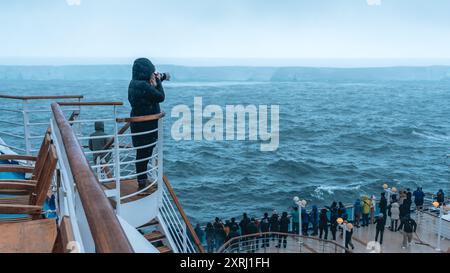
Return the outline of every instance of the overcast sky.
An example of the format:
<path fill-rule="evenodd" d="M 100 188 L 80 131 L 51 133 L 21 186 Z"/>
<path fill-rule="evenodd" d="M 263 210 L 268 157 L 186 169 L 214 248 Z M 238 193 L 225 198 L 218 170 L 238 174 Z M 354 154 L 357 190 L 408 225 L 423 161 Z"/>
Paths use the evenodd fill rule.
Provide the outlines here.
<path fill-rule="evenodd" d="M 60 58 L 129 59 L 140 56 L 168 59 L 186 58 L 257 59 L 389 59 L 433 59 L 437 64 L 444 59 L 450 59 L 450 0 L 281 0 L 277 1 L 247 0 L 40 0 L 15 0 L 11 1 L 0 1 L 0 59 L 6 60 L 39 58 L 44 59 L 56 59 Z"/>

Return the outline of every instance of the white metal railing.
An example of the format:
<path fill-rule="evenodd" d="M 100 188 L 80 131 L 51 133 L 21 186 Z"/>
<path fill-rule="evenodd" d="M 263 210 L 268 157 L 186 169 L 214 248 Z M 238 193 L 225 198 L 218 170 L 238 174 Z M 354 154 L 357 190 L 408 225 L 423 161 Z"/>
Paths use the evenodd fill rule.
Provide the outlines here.
<path fill-rule="evenodd" d="M 96 252 L 105 253 L 129 253 L 133 252 L 132 247 L 111 204 L 104 194 L 95 175 L 89 165 L 83 153 L 82 148 L 74 133 L 74 129 L 65 118 L 60 106 L 55 103 L 51 105 L 53 115 L 51 120 L 52 138 L 53 142 L 57 149 L 59 159 L 58 166 L 59 179 L 53 184 L 56 189 L 58 198 L 57 207 L 59 219 L 61 222 L 64 216 L 68 216 L 74 235 L 78 251 L 92 253 Z"/>
<path fill-rule="evenodd" d="M 80 102 L 83 96 L 43 96 L 17 97 L 0 95 L 0 124 L 0 136 L 5 140 L 5 146 L 16 152 L 29 155 L 35 154 L 39 150 L 39 146 L 43 138 L 43 134 L 50 124 L 49 122 L 51 115 L 50 103 L 57 99 L 63 102 L 68 102 L 73 101 Z M 75 109 L 64 109 L 65 112 L 69 113 L 80 110 L 77 108 Z"/>
<path fill-rule="evenodd" d="M 163 121 L 162 116 L 158 117 L 154 116 L 158 123 L 158 128 L 147 132 L 135 133 L 129 132 L 131 122 L 141 122 L 124 119 L 118 119 L 118 103 L 81 103 L 81 96 L 76 98 L 58 97 L 63 102 L 60 106 L 60 110 L 76 136 L 91 167 L 97 175 L 100 183 L 109 186 L 110 190 L 105 189 L 106 196 L 115 198 L 116 204 L 116 213 L 120 215 L 122 204 L 142 199 L 140 195 L 144 194 L 151 188 L 157 189 L 152 195 L 156 196 L 158 207 L 154 208 L 148 208 L 159 212 L 160 222 L 174 251 L 188 253 L 197 252 L 187 232 L 186 224 L 179 216 L 179 212 L 174 206 L 169 196 L 164 190 L 163 173 Z M 70 216 L 70 221 L 79 252 L 95 252 L 95 246 L 81 198 L 77 189 L 61 135 L 58 129 L 58 125 L 52 115 L 50 104 L 56 97 L 11 98 L 6 96 L 0 96 L 0 104 L 1 124 L 7 125 L 8 130 L 0 130 L 0 136 L 7 138 L 4 146 L 21 153 L 32 154 L 38 150 L 38 141 L 42 139 L 43 133 L 50 126 L 52 130 L 52 136 L 58 155 L 58 170 L 53 187 L 58 196 L 57 209 L 58 216 Z M 150 182 L 144 189 L 140 189 L 134 192 L 120 193 L 123 182 L 136 181 L 139 175 L 147 175 Z M 158 134 L 158 141 L 139 147 L 133 147 L 132 138 L 151 134 Z M 89 150 L 89 141 L 106 140 L 112 144 L 104 149 L 93 151 Z M 146 158 L 136 160 L 136 150 L 154 147 L 154 153 Z M 95 122 L 104 122 L 105 132 L 102 136 L 92 136 Z M 149 160 L 147 171 L 138 174 L 135 169 L 136 163 L 141 163 Z M 85 111 L 84 107 L 94 107 L 94 111 Z"/>
<path fill-rule="evenodd" d="M 162 190 L 163 195 L 162 200 L 162 205 L 159 209 L 160 213 L 161 223 L 163 223 L 163 228 L 170 234 L 173 244 L 176 248 L 176 253 L 195 253 L 199 252 L 192 240 L 192 236 L 189 236 L 189 234 L 186 223 L 182 219 L 178 213 L 178 210 L 175 209 L 172 203 L 173 203 L 170 197 L 167 193 L 165 189 Z"/>
<path fill-rule="evenodd" d="M 235 237 L 227 242 L 219 248 L 218 253 L 269 253 L 273 254 L 278 253 L 344 253 L 352 253 L 351 249 L 346 249 L 341 245 L 336 242 L 310 237 L 293 234 L 289 234 L 272 232 Z"/>
<path fill-rule="evenodd" d="M 67 156 L 59 130 L 54 119 L 51 121 L 52 135 L 52 139 L 57 151 L 58 158 L 58 162 L 57 166 L 58 172 L 57 180 L 53 187 L 57 188 L 58 190 L 57 214 L 61 216 L 69 216 L 70 223 L 79 252 L 83 253 L 87 251 L 94 252 L 95 248 L 94 243 L 92 238 L 86 229 L 82 229 L 83 226 L 88 226 L 85 217 L 77 217 L 83 214 L 82 209 L 82 205 L 79 198 L 75 198 L 77 193 L 70 166 L 69 165 Z M 60 216 L 60 221 L 63 219 Z M 79 220 L 83 221 L 80 224 Z"/>
<path fill-rule="evenodd" d="M 129 129 L 130 124 L 117 119 L 117 112 L 114 108 L 114 119 L 109 119 L 101 120 L 101 122 L 113 122 L 112 134 L 97 137 L 85 136 L 80 136 L 78 140 L 85 141 L 90 141 L 102 139 L 107 139 L 109 143 L 103 149 L 95 151 L 85 151 L 86 155 L 97 159 L 91 166 L 98 175 L 99 180 L 102 184 L 109 185 L 109 196 L 115 198 L 117 212 L 120 214 L 122 203 L 127 200 L 138 196 L 145 193 L 154 187 L 159 187 L 162 181 L 163 169 L 163 122 L 162 118 L 157 120 L 159 129 L 150 130 L 145 132 L 137 133 L 127 133 Z M 150 183 L 143 188 L 123 196 L 121 192 L 122 183 L 129 181 L 133 181 L 137 184 L 138 177 L 143 175 L 147 176 Z M 158 141 L 149 144 L 136 147 L 132 145 L 132 138 L 138 136 L 149 135 L 158 133 Z M 140 159 L 136 159 L 135 153 L 140 149 L 146 149 L 153 148 L 153 153 L 148 157 Z M 137 174 L 135 165 L 141 162 L 149 161 L 146 171 Z M 120 125 L 124 125 L 127 129 L 123 130 Z M 90 120 L 91 124 L 94 121 Z"/>

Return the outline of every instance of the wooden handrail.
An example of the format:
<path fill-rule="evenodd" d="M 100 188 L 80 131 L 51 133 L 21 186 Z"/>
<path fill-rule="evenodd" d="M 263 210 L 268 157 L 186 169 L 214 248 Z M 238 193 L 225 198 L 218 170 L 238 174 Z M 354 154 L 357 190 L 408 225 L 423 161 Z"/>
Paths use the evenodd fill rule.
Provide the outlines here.
<path fill-rule="evenodd" d="M 122 106 L 125 104 L 122 102 L 59 102 L 58 104 L 61 106 Z"/>
<path fill-rule="evenodd" d="M 82 99 L 85 97 L 82 95 L 78 95 L 58 96 L 16 96 L 4 95 L 0 95 L 0 98 L 6 99 L 25 100 L 45 100 L 64 99 Z"/>
<path fill-rule="evenodd" d="M 170 195 L 175 203 L 176 206 L 181 215 L 182 218 L 185 223 L 187 228 L 191 234 L 195 244 L 197 247 L 200 253 L 205 253 L 204 247 L 202 245 L 193 227 L 188 219 L 188 218 L 182 206 L 173 189 L 169 180 L 165 175 L 163 179 L 164 182 Z"/>
<path fill-rule="evenodd" d="M 139 123 L 152 121 L 156 121 L 165 117 L 166 114 L 163 111 L 162 113 L 153 115 L 141 116 L 137 117 L 125 118 L 119 118 L 115 120 L 119 123 Z"/>
<path fill-rule="evenodd" d="M 91 233 L 98 253 L 133 253 L 133 250 L 112 206 L 101 187 L 97 178 L 90 167 L 81 147 L 70 125 L 65 118 L 58 103 L 53 103 L 52 108 L 53 114 L 61 135 L 75 183 L 79 192 Z"/>
<path fill-rule="evenodd" d="M 122 135 L 126 133 L 130 127 L 132 123 L 138 123 L 151 121 L 155 121 L 165 117 L 165 113 L 163 112 L 164 113 L 154 115 L 144 116 L 135 117 L 129 118 L 118 118 L 115 122 L 122 123 L 127 123 L 119 130 L 118 135 Z M 111 138 L 103 148 L 103 150 L 107 150 L 111 148 L 114 143 L 115 139 L 116 138 Z"/>

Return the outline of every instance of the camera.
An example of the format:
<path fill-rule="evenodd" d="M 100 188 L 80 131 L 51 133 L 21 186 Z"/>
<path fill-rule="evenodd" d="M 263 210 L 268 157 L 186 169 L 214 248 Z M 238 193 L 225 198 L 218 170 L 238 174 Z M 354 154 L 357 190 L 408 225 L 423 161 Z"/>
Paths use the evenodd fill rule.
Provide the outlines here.
<path fill-rule="evenodd" d="M 162 73 L 156 72 L 155 74 L 159 75 L 157 74 L 159 74 L 161 78 L 161 81 L 170 81 L 171 79 L 171 75 L 168 73 Z"/>

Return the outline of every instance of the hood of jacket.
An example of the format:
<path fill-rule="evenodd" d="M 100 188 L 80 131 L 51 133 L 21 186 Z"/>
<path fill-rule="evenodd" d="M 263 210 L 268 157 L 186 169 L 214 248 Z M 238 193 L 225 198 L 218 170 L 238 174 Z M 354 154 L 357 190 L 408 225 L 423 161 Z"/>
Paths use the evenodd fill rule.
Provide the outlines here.
<path fill-rule="evenodd" d="M 105 126 L 103 122 L 95 122 L 95 130 L 97 131 L 104 132 L 104 128 Z"/>
<path fill-rule="evenodd" d="M 132 79 L 135 80 L 142 81 L 146 81 L 150 80 L 152 74 L 155 73 L 156 69 L 152 62 L 148 59 L 144 58 L 140 58 L 135 61 L 133 67 L 133 72 Z"/>

